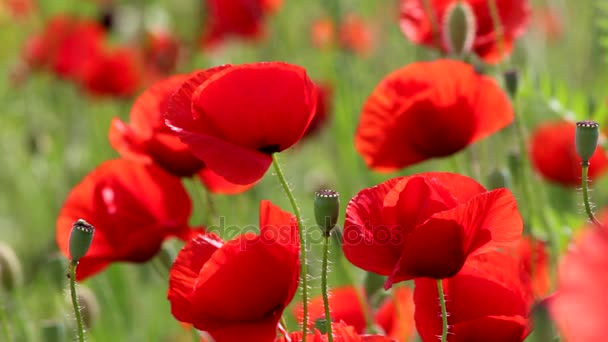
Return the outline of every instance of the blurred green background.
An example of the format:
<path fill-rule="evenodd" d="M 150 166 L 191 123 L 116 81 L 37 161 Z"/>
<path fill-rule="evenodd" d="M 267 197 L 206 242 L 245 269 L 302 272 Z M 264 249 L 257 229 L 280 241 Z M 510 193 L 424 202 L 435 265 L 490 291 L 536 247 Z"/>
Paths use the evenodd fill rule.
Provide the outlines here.
<path fill-rule="evenodd" d="M 24 284 L 15 290 L 0 292 L 0 304 L 4 306 L 15 341 L 38 341 L 44 321 L 55 320 L 65 323 L 68 336 L 72 336 L 72 312 L 66 302 L 65 288 L 53 286 L 57 277 L 67 283 L 64 272 L 56 263 L 55 220 L 68 191 L 101 162 L 119 156 L 108 144 L 107 134 L 111 118 L 117 116 L 127 120 L 133 99 L 104 99 L 88 97 L 72 84 L 59 80 L 48 72 L 33 73 L 18 86 L 10 79 L 20 62 L 22 47 L 27 37 L 39 31 L 50 16 L 64 12 L 96 18 L 99 8 L 94 1 L 38 0 L 38 9 L 25 19 L 15 20 L 6 14 L 0 15 L 0 210 L 0 239 L 15 250 L 22 264 Z M 437 53 L 413 45 L 401 34 L 398 23 L 398 0 L 284 0 L 283 6 L 266 20 L 266 38 L 256 43 L 233 40 L 212 51 L 197 50 L 178 65 L 178 73 L 220 64 L 280 60 L 304 66 L 315 81 L 329 81 L 333 86 L 333 119 L 319 136 L 302 142 L 281 156 L 283 167 L 299 201 L 306 222 L 313 227 L 312 198 L 314 191 L 323 186 L 338 189 L 343 205 L 361 189 L 398 175 L 426 171 L 459 171 L 485 184 L 488 175 L 496 168 L 508 168 L 508 154 L 519 149 L 512 126 L 450 158 L 425 162 L 395 174 L 380 174 L 369 171 L 353 148 L 353 136 L 362 104 L 380 80 L 390 72 L 411 62 L 438 58 Z M 520 70 L 520 95 L 516 103 L 517 117 L 524 121 L 528 131 L 541 121 L 563 117 L 582 119 L 593 118 L 605 124 L 608 50 L 608 7 L 603 0 L 573 1 L 532 1 L 535 13 L 525 36 L 519 40 L 510 61 L 484 70 L 502 82 L 501 73 L 510 67 Z M 96 294 L 100 307 L 100 316 L 90 331 L 90 341 L 167 341 L 192 340 L 192 335 L 171 316 L 169 303 L 166 299 L 167 279 L 156 273 L 151 263 L 143 265 L 117 264 L 84 283 Z M 540 239 L 557 239 L 556 248 L 563 250 L 573 233 L 584 221 L 578 191 L 548 184 L 534 175 L 533 207 L 536 212 L 530 215 L 529 226 Z M 115 1 L 120 9 L 133 14 L 123 25 L 146 25 L 162 19 L 183 41 L 194 41 L 200 31 L 201 19 L 196 13 L 201 4 L 199 0 Z M 321 50 L 311 47 L 310 24 L 320 17 L 338 18 L 349 13 L 356 13 L 368 24 L 373 34 L 373 48 L 366 57 L 336 48 Z M 215 207 L 229 225 L 258 224 L 258 200 L 269 199 L 292 211 L 271 169 L 260 184 L 243 195 L 213 197 Z M 194 202 L 193 224 L 216 225 L 220 219 L 206 215 L 207 201 L 194 181 L 186 181 Z M 350 281 L 344 270 L 340 249 L 334 248 L 330 286 L 338 286 Z M 558 37 L 547 38 L 543 15 L 549 6 L 562 24 Z M 319 295 L 319 246 L 311 246 L 312 295 Z M 605 180 L 594 180 L 592 196 L 598 206 L 608 202 Z M 119 43 L 128 39 L 115 31 L 110 39 Z M 350 266 L 348 272 L 359 281 L 362 273 Z M 520 154 L 521 167 L 529 168 L 527 157 Z M 168 245 L 176 252 L 181 245 L 174 241 Z M 521 199 L 520 189 L 516 186 L 512 190 Z"/>

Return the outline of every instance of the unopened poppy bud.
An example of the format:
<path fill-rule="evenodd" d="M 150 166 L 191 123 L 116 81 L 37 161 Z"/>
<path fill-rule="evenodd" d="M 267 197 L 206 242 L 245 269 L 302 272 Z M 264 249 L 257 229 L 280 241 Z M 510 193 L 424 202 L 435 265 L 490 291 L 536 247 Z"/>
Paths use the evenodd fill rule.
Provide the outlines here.
<path fill-rule="evenodd" d="M 324 232 L 326 236 L 329 236 L 332 230 L 336 225 L 339 214 L 339 193 L 333 190 L 321 190 L 316 192 L 315 196 L 314 205 L 315 218 L 317 223 Z"/>
<path fill-rule="evenodd" d="M 321 318 L 316 319 L 314 323 L 314 328 L 320 332 L 322 334 L 326 334 L 328 329 L 327 328 L 327 321 L 325 317 L 321 317 Z"/>
<path fill-rule="evenodd" d="M 447 14 L 445 15 L 444 28 L 441 32 L 444 32 L 443 40 L 449 52 L 460 56 L 468 54 L 472 49 L 475 36 L 476 26 L 475 17 L 471 7 L 466 1 L 458 1 L 451 4 L 447 9 Z"/>
<path fill-rule="evenodd" d="M 522 160 L 521 155 L 519 152 L 515 151 L 510 151 L 507 155 L 507 164 L 510 174 L 514 176 L 516 182 L 519 182 L 519 179 L 517 179 L 517 175 L 519 175 L 520 169 L 522 166 Z"/>
<path fill-rule="evenodd" d="M 80 219 L 73 224 L 70 237 L 69 244 L 69 250 L 71 259 L 73 263 L 77 262 L 80 259 L 85 256 L 91 244 L 93 238 L 94 232 L 94 227 L 84 220 Z"/>
<path fill-rule="evenodd" d="M 599 123 L 592 121 L 581 121 L 576 123 L 576 129 L 575 140 L 576 150 L 578 154 L 582 160 L 583 165 L 588 165 L 590 159 L 596 150 L 599 138 Z"/>
<path fill-rule="evenodd" d="M 502 188 L 511 188 L 511 177 L 508 170 L 504 168 L 496 168 L 488 175 L 487 180 L 487 188 L 490 190 Z"/>
<path fill-rule="evenodd" d="M 61 322 L 53 320 L 49 320 L 42 323 L 41 331 L 42 341 L 47 342 L 62 342 L 66 340 L 65 326 Z"/>
<path fill-rule="evenodd" d="M 512 69 L 504 72 L 503 76 L 504 78 L 504 83 L 507 91 L 509 95 L 513 98 L 516 96 L 518 88 L 519 82 L 519 74 L 517 70 L 516 69 Z"/>
<path fill-rule="evenodd" d="M 23 273 L 20 261 L 11 247 L 3 243 L 0 243 L 0 287 L 8 291 L 10 291 L 22 285 L 23 281 Z"/>

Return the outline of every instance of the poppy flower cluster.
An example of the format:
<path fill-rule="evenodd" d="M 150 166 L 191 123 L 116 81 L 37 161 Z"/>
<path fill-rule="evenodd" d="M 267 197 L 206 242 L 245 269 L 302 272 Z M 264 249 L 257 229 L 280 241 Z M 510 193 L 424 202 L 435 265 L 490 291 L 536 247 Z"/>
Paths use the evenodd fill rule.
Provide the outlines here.
<path fill-rule="evenodd" d="M 282 0 L 206 0 L 205 4 L 207 16 L 203 34 L 201 41 L 202 46 L 208 47 L 218 43 L 231 36 L 235 36 L 247 39 L 257 40 L 264 34 L 263 25 L 264 17 L 278 10 L 282 3 Z"/>
<path fill-rule="evenodd" d="M 304 134 L 315 114 L 317 102 L 317 87 L 308 77 L 304 69 L 294 65 L 278 62 L 267 62 L 239 65 L 225 65 L 193 73 L 187 81 L 171 96 L 166 114 L 166 122 L 189 148 L 195 156 L 202 160 L 209 169 L 233 183 L 246 185 L 255 182 L 262 178 L 272 161 L 272 154 L 287 149 L 296 143 Z"/>
<path fill-rule="evenodd" d="M 576 127 L 575 123 L 563 120 L 544 122 L 537 126 L 531 134 L 529 150 L 529 156 L 531 163 L 534 168 L 544 179 L 563 186 L 570 187 L 579 186 L 581 181 L 581 160 L 576 151 L 575 144 L 575 137 Z M 589 167 L 588 176 L 592 179 L 596 179 L 608 170 L 608 158 L 603 148 L 597 148 L 589 162 Z M 561 156 L 556 159 L 555 156 Z"/>
<path fill-rule="evenodd" d="M 158 82 L 148 89 L 137 98 L 131 110 L 130 117 L 130 124 L 124 122 L 117 117 L 112 120 L 109 136 L 110 144 L 125 158 L 147 164 L 157 164 L 168 172 L 180 177 L 198 176 L 209 191 L 216 193 L 232 194 L 244 191 L 250 187 L 231 183 L 207 168 L 202 161 L 194 156 L 190 151 L 187 145 L 182 142 L 177 135 L 166 126 L 164 116 L 171 95 L 188 79 L 189 75 L 178 75 Z"/>
<path fill-rule="evenodd" d="M 512 51 L 515 40 L 525 32 L 531 17 L 531 7 L 528 0 L 494 0 L 501 27 L 499 31 L 495 26 L 490 1 L 484 0 L 465 0 L 464 2 L 472 9 L 475 32 L 472 49 L 481 59 L 488 63 L 498 63 Z M 400 22 L 401 30 L 409 40 L 415 43 L 436 48 L 444 52 L 448 52 L 447 43 L 443 39 L 447 14 L 450 8 L 460 2 L 459 0 L 431 0 L 431 5 L 427 10 L 424 0 L 400 0 Z"/>
<path fill-rule="evenodd" d="M 479 74 L 469 65 L 461 62 L 448 60 L 413 63 L 392 73 L 382 80 L 365 102 L 355 137 L 355 147 L 368 166 L 377 171 L 394 171 L 431 158 L 449 156 L 505 127 L 513 121 L 514 113 L 508 97 L 491 78 Z"/>
<path fill-rule="evenodd" d="M 56 239 L 60 250 L 69 258 L 69 240 L 72 224 L 83 217 L 95 228 L 95 236 L 86 256 L 80 259 L 76 275 L 77 280 L 83 280 L 99 272 L 115 261 L 145 262 L 158 253 L 164 240 L 170 237 L 178 237 L 184 240 L 188 240 L 192 232 L 188 224 L 191 212 L 191 201 L 179 178 L 168 173 L 153 164 L 146 165 L 121 159 L 104 162 L 72 189 L 64 203 L 57 220 Z"/>
<path fill-rule="evenodd" d="M 47 23 L 42 32 L 29 38 L 24 48 L 24 59 L 30 68 L 39 69 L 49 69 L 62 78 L 73 81 L 84 88 L 88 92 L 94 95 L 129 96 L 135 93 L 140 85 L 141 80 L 140 59 L 136 52 L 127 47 L 110 48 L 105 45 L 106 33 L 105 28 L 95 20 L 60 15 L 50 19 Z"/>
<path fill-rule="evenodd" d="M 261 201 L 260 206 L 260 234 L 246 233 L 226 242 L 213 235 L 200 235 L 188 242 L 178 255 L 171 269 L 168 296 L 173 314 L 179 321 L 192 324 L 195 328 L 208 332 L 216 342 L 248 341 L 253 342 L 266 342 L 275 340 L 281 315 L 294 296 L 298 286 L 300 269 L 298 227 L 295 217 L 291 214 L 282 210 L 268 201 Z"/>

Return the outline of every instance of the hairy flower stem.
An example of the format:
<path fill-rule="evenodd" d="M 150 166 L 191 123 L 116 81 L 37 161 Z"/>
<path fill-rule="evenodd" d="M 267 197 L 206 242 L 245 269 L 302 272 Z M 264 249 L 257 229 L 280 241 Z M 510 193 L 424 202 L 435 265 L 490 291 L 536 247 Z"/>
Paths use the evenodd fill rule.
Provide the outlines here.
<path fill-rule="evenodd" d="M 590 202 L 589 198 L 588 187 L 588 174 L 589 162 L 585 162 L 581 163 L 582 169 L 582 176 L 581 181 L 582 187 L 582 191 L 584 203 L 586 213 L 591 222 L 599 228 L 603 226 L 601 222 L 596 218 L 592 211 Z"/>
<path fill-rule="evenodd" d="M 443 286 L 442 279 L 437 279 L 437 285 L 440 304 L 441 309 L 442 325 L 442 329 L 441 342 L 447 342 L 448 328 L 448 317 L 444 292 Z"/>
<path fill-rule="evenodd" d="M 76 270 L 77 265 L 79 261 L 70 261 L 70 284 L 71 296 L 73 307 L 75 313 L 77 324 L 78 342 L 85 342 L 84 334 L 84 330 L 83 321 L 77 296 L 75 284 Z"/>
<path fill-rule="evenodd" d="M 279 163 L 278 157 L 278 153 L 273 153 L 272 155 L 273 165 L 278 178 L 290 202 L 297 220 L 300 243 L 301 283 L 302 293 L 303 311 L 302 342 L 306 342 L 307 327 L 308 321 L 308 278 L 307 267 L 306 236 L 299 208 L 292 192 L 287 182 Z"/>
<path fill-rule="evenodd" d="M 333 336 L 331 323 L 332 321 L 330 313 L 329 298 L 327 284 L 328 258 L 330 242 L 330 234 L 326 234 L 324 241 L 323 253 L 322 266 L 321 289 L 323 298 L 325 313 L 326 328 L 327 330 L 328 342 L 333 342 Z"/>

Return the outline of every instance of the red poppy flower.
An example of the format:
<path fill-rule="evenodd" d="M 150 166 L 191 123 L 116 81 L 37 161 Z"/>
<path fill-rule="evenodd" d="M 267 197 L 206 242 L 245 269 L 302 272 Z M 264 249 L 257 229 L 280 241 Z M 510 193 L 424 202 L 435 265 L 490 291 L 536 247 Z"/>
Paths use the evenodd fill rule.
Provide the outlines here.
<path fill-rule="evenodd" d="M 449 328 L 448 342 L 484 342 L 488 341 L 505 342 L 522 342 L 530 331 L 529 316 L 533 300 L 529 278 L 522 277 L 518 260 L 507 255 L 492 252 L 469 259 L 457 276 L 442 280 L 445 293 Z M 415 304 L 415 320 L 417 329 L 423 341 L 435 340 L 442 333 L 442 321 L 436 280 L 421 278 L 415 280 L 414 300 Z"/>
<path fill-rule="evenodd" d="M 371 52 L 373 45 L 373 36 L 371 31 L 367 24 L 359 17 L 353 14 L 350 14 L 345 16 L 340 26 L 339 35 L 339 41 L 341 46 L 345 49 L 364 56 L 369 54 Z"/>
<path fill-rule="evenodd" d="M 172 236 L 187 238 L 190 232 L 188 221 L 191 211 L 190 199 L 179 178 L 173 176 L 153 165 L 144 165 L 120 159 L 105 162 L 82 180 L 69 194 L 58 217 L 56 237 L 60 250 L 68 257 L 69 238 L 73 222 L 82 218 L 96 227 L 93 242 L 86 256 L 80 260 L 76 276 L 78 280 L 82 280 L 102 270 L 111 263 L 116 261 L 145 262 L 154 256 L 159 250 L 163 241 Z"/>
<path fill-rule="evenodd" d="M 557 325 L 565 341 L 588 342 L 604 341 L 606 337 L 606 319 L 608 315 L 608 298 L 605 294 L 608 286 L 608 240 L 608 232 L 605 228 L 589 227 L 575 245 L 564 258 L 559 267 L 558 291 L 549 303 L 551 314 Z"/>
<path fill-rule="evenodd" d="M 90 93 L 94 95 L 121 96 L 130 96 L 134 94 L 140 86 L 141 78 L 140 62 L 135 52 L 127 48 L 121 48 L 110 52 L 106 52 L 91 59 L 86 63 L 83 75 L 82 82 L 85 89 Z"/>
<path fill-rule="evenodd" d="M 313 136 L 321 131 L 323 127 L 327 124 L 330 119 L 330 117 L 332 106 L 332 98 L 333 90 L 330 84 L 326 82 L 317 83 L 317 95 L 318 93 L 316 111 L 313 118 L 305 132 L 303 137 L 309 137 Z"/>
<path fill-rule="evenodd" d="M 387 290 L 394 283 L 419 277 L 448 278 L 459 272 L 469 255 L 480 254 L 500 245 L 516 241 L 522 234 L 522 220 L 513 196 L 507 188 L 487 191 L 475 181 L 467 177 L 450 173 L 423 173 L 415 175 L 392 179 L 374 187 L 362 190 L 349 202 L 346 211 L 343 247 L 345 255 L 355 266 L 377 274 L 389 276 L 385 284 Z"/>
<path fill-rule="evenodd" d="M 180 50 L 180 46 L 177 40 L 170 35 L 169 33 L 161 31 L 155 31 L 147 34 L 143 50 L 144 58 L 146 62 L 146 66 L 149 73 L 166 76 L 173 72 L 177 64 Z"/>
<path fill-rule="evenodd" d="M 541 124 L 533 130 L 530 140 L 530 151 L 529 155 L 532 165 L 541 176 L 550 181 L 566 186 L 579 186 L 581 181 L 581 160 L 576 152 L 575 145 L 575 134 L 576 128 L 575 124 L 567 121 L 554 121 Z M 588 175 L 590 179 L 594 179 L 600 176 L 607 170 L 608 162 L 605 151 L 599 145 L 590 161 Z"/>
<path fill-rule="evenodd" d="M 29 15 L 36 7 L 35 1 L 31 0 L 2 0 L 0 3 L 0 16 L 4 10 L 8 11 L 11 16 L 15 19 L 22 19 Z"/>
<path fill-rule="evenodd" d="M 514 119 L 513 111 L 508 97 L 491 78 L 477 74 L 472 67 L 462 62 L 446 60 L 411 64 L 392 73 L 379 84 L 365 103 L 355 138 L 355 147 L 370 168 L 379 171 L 393 171 L 422 161 L 430 158 L 447 156 L 457 152 L 469 145 L 490 135 L 507 126 Z"/>
<path fill-rule="evenodd" d="M 207 18 L 207 27 L 203 36 L 202 45 L 211 45 L 229 36 L 238 36 L 251 39 L 257 39 L 262 33 L 264 16 L 273 12 L 280 6 L 282 0 L 206 0 Z"/>
<path fill-rule="evenodd" d="M 36 68 L 49 67 L 58 75 L 64 78 L 80 78 L 87 61 L 101 53 L 105 33 L 103 27 L 94 21 L 64 16 L 57 16 L 49 20 L 43 32 L 28 39 L 24 49 L 24 58 L 29 65 Z"/>
<path fill-rule="evenodd" d="M 350 326 L 343 322 L 332 323 L 332 332 L 333 340 L 337 342 L 394 342 L 394 340 L 388 337 L 379 335 L 359 335 L 354 327 Z M 315 329 L 312 334 L 307 335 L 306 341 L 317 342 L 328 342 L 327 333 L 321 333 L 320 331 Z M 302 339 L 302 332 L 289 333 L 289 340 L 283 336 L 275 340 L 275 342 L 300 342 Z"/>
<path fill-rule="evenodd" d="M 193 154 L 202 160 L 208 168 L 231 182 L 239 184 L 249 184 L 261 179 L 272 162 L 271 154 L 289 148 L 300 139 L 314 116 L 317 98 L 317 88 L 308 77 L 304 69 L 293 65 L 277 62 L 247 64 L 236 66 L 227 65 L 196 73 L 171 98 L 166 116 L 167 123 L 190 148 Z"/>
<path fill-rule="evenodd" d="M 276 337 L 277 326 L 283 311 L 292 299 L 298 287 L 299 273 L 299 250 L 298 227 L 294 216 L 266 201 L 260 203 L 260 235 L 247 233 L 225 243 L 215 236 L 201 235 L 188 243 L 179 254 L 171 269 L 168 296 L 173 314 L 179 321 L 193 324 L 198 329 L 206 331 L 218 342 L 248 341 L 253 342 L 262 342 L 271 341 Z"/>
<path fill-rule="evenodd" d="M 313 46 L 319 49 L 327 49 L 332 46 L 335 42 L 335 29 L 333 21 L 329 18 L 321 18 L 314 21 L 311 26 L 310 31 L 311 42 Z"/>
<path fill-rule="evenodd" d="M 533 240 L 528 236 L 526 236 L 521 238 L 519 242 L 514 245 L 510 248 L 510 254 L 515 257 L 520 261 L 521 269 L 525 276 L 531 278 L 533 291 L 536 298 L 544 298 L 548 293 L 550 289 L 550 280 L 549 257 L 545 243 L 539 240 Z"/>
<path fill-rule="evenodd" d="M 414 316 L 414 309 L 413 294 L 410 288 L 404 286 L 393 289 L 393 294 L 384 300 L 375 315 L 375 320 L 384 330 L 386 334 L 397 341 L 404 342 L 408 342 L 413 338 L 415 329 Z"/>
<path fill-rule="evenodd" d="M 332 322 L 343 322 L 354 328 L 356 332 L 360 333 L 364 332 L 366 326 L 366 322 L 363 310 L 369 310 L 368 304 L 363 293 L 357 294 L 358 290 L 351 286 L 345 286 L 329 290 L 330 294 L 329 301 L 331 313 L 331 318 Z M 317 320 L 325 318 L 324 304 L 322 296 L 314 297 L 310 302 L 308 306 L 309 328 L 312 328 Z M 303 322 L 302 311 L 303 307 L 302 303 L 298 303 L 293 310 L 294 314 L 300 323 Z"/>
<path fill-rule="evenodd" d="M 504 34 L 501 44 L 498 40 L 498 36 L 495 31 L 488 0 L 465 0 L 471 7 L 475 17 L 475 38 L 473 44 L 473 51 L 487 63 L 498 63 L 504 56 L 500 53 L 504 50 L 505 55 L 513 50 L 514 41 L 525 32 L 531 15 L 531 8 L 528 0 L 495 0 Z M 406 37 L 414 43 L 440 48 L 444 52 L 448 51 L 446 44 L 443 40 L 440 47 L 438 43 L 442 36 L 443 25 L 439 25 L 440 32 L 433 34 L 432 18 L 438 23 L 445 23 L 447 10 L 458 0 L 432 0 L 431 4 L 433 17 L 430 17 L 423 0 L 401 0 L 401 28 Z"/>

